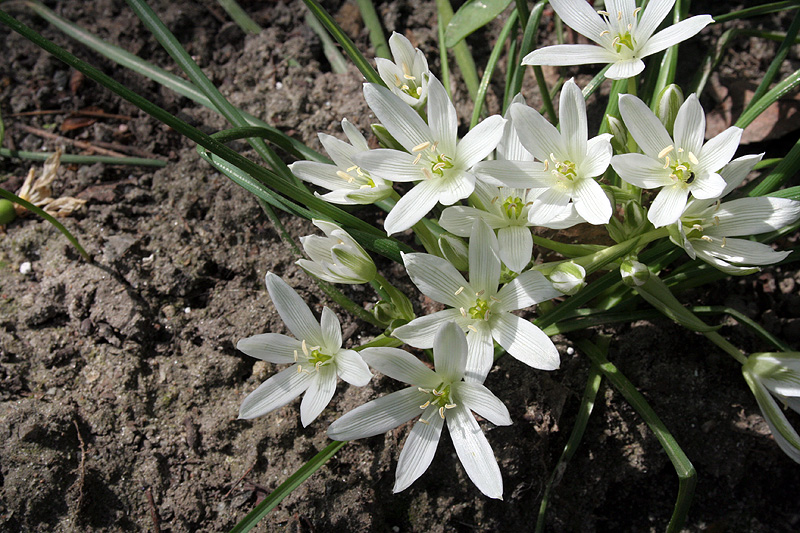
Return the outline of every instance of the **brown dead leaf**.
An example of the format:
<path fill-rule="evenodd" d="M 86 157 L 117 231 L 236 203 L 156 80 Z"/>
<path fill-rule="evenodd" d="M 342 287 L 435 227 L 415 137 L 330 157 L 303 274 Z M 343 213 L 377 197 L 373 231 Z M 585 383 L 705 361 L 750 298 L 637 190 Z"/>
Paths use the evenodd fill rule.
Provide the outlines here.
<path fill-rule="evenodd" d="M 61 123 L 60 130 L 65 132 L 87 127 L 95 123 L 97 120 L 93 118 L 85 117 L 68 117 Z"/>

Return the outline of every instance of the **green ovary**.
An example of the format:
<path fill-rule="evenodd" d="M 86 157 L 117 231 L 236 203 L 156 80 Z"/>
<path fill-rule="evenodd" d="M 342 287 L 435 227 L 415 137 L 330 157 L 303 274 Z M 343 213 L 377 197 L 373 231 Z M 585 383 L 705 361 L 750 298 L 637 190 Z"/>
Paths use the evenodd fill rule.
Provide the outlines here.
<path fill-rule="evenodd" d="M 318 368 L 327 364 L 334 358 L 330 355 L 324 354 L 320 350 L 316 349 L 310 352 L 308 360 L 310 364 L 314 366 L 314 368 Z"/>
<path fill-rule="evenodd" d="M 513 219 L 517 219 L 522 213 L 524 206 L 522 199 L 518 197 L 508 197 L 503 203 L 503 207 L 508 218 Z"/>
<path fill-rule="evenodd" d="M 632 36 L 630 32 L 626 32 L 626 33 L 622 35 L 618 35 L 614 42 L 614 46 L 617 53 L 620 53 L 623 45 L 632 51 L 634 51 L 634 45 Z"/>
<path fill-rule="evenodd" d="M 477 299 L 475 305 L 469 308 L 469 314 L 473 319 L 486 320 L 490 312 L 489 305 L 487 301 L 482 299 Z"/>

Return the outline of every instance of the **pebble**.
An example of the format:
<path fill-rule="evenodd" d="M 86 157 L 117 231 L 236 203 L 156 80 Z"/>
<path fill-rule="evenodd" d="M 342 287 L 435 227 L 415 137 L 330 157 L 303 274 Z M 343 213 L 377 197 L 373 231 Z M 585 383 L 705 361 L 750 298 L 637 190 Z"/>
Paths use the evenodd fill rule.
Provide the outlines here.
<path fill-rule="evenodd" d="M 20 274 L 25 275 L 29 274 L 32 270 L 32 266 L 30 262 L 22 262 L 24 263 L 20 264 L 19 270 Z"/>

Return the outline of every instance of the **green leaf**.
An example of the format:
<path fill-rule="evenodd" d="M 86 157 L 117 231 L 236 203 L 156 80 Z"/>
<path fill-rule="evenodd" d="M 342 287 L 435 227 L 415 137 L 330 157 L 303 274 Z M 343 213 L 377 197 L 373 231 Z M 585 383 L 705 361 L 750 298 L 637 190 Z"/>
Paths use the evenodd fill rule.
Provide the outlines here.
<path fill-rule="evenodd" d="M 452 48 L 467 36 L 488 23 L 500 14 L 511 2 L 511 0 L 471 0 L 461 6 L 450 21 L 445 31 L 445 44 L 448 48 Z"/>
<path fill-rule="evenodd" d="M 694 314 L 683 306 L 672 293 L 668 287 L 656 275 L 651 275 L 647 282 L 635 290 L 649 303 L 663 314 L 674 321 L 691 330 L 699 332 L 713 332 L 719 328 L 707 325 Z"/>

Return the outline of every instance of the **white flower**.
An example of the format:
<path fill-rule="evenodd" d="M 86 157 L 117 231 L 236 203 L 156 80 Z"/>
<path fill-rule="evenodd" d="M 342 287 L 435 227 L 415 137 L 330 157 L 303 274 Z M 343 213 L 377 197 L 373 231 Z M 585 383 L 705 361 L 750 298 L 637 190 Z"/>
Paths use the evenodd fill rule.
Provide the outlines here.
<path fill-rule="evenodd" d="M 394 94 L 398 95 L 405 103 L 417 109 L 421 108 L 427 102 L 428 84 L 430 74 L 427 61 L 424 55 L 419 49 L 415 49 L 408 39 L 399 33 L 393 32 L 389 40 L 389 45 L 395 62 L 382 58 L 376 58 L 377 69 L 381 78 Z"/>
<path fill-rule="evenodd" d="M 342 119 L 342 128 L 350 143 L 349 144 L 330 135 L 319 133 L 319 139 L 334 162 L 334 165 L 311 161 L 297 161 L 289 167 L 298 178 L 331 191 L 319 197 L 331 203 L 349 205 L 360 204 L 371 204 L 390 196 L 392 187 L 382 179 L 371 176 L 358 167 L 353 161 L 353 155 L 370 150 L 367 143 L 361 132 L 346 119 Z"/>
<path fill-rule="evenodd" d="M 565 23 L 597 44 L 595 45 L 581 44 L 549 46 L 533 51 L 524 58 L 522 63 L 526 65 L 546 65 L 561 66 L 606 63 L 612 64 L 605 76 L 611 79 L 625 79 L 639 74 L 644 68 L 643 58 L 661 51 L 692 37 L 714 20 L 708 14 L 691 17 L 654 34 L 661 22 L 672 9 L 676 0 L 651 0 L 644 9 L 637 7 L 634 0 L 605 0 L 606 11 L 596 11 L 584 0 L 551 0 L 550 4 Z"/>
<path fill-rule="evenodd" d="M 461 237 L 469 237 L 476 219 L 481 219 L 493 229 L 497 231 L 500 259 L 510 270 L 520 273 L 532 259 L 533 242 L 528 215 L 531 201 L 529 197 L 530 191 L 525 189 L 499 188 L 478 180 L 473 195 L 475 207 L 461 206 L 452 206 L 445 209 L 440 217 L 439 224 L 448 231 Z"/>
<path fill-rule="evenodd" d="M 428 124 L 412 109 L 397 96 L 384 88 L 373 84 L 365 84 L 364 93 L 367 103 L 386 129 L 408 152 L 388 149 L 374 150 L 354 156 L 354 161 L 373 176 L 396 182 L 420 182 L 399 200 L 386 217 L 385 228 L 389 235 L 408 229 L 421 219 L 439 202 L 448 206 L 472 194 L 476 178 L 470 169 L 494 150 L 502 134 L 505 120 L 497 115 L 488 118 L 474 128 L 459 142 L 457 138 L 457 121 L 455 109 L 441 83 L 431 74 L 430 78 L 427 109 Z"/>
<path fill-rule="evenodd" d="M 721 203 L 717 200 L 691 200 L 681 215 L 679 221 L 669 228 L 671 241 L 685 249 L 690 258 L 699 258 L 726 273 L 734 275 L 743 275 L 758 271 L 757 265 L 765 265 L 779 262 L 789 255 L 788 251 L 777 251 L 765 244 L 737 237 L 747 237 L 780 229 L 800 218 L 800 202 L 788 199 L 771 197 L 747 197 Z M 719 172 L 721 176 L 728 184 L 723 194 L 739 184 L 757 162 L 761 159 L 761 155 L 751 155 L 735 159 Z"/>
<path fill-rule="evenodd" d="M 463 381 L 468 353 L 465 338 L 457 324 L 448 321 L 438 327 L 433 344 L 435 371 L 430 369 L 417 359 L 403 350 L 392 348 L 367 348 L 362 351 L 363 357 L 373 368 L 394 379 L 408 383 L 413 386 L 376 399 L 349 412 L 332 424 L 328 430 L 329 437 L 336 440 L 352 440 L 384 433 L 420 415 L 405 443 L 399 458 L 393 492 L 400 492 L 409 486 L 426 471 L 434 456 L 445 419 L 458 456 L 468 476 L 483 493 L 491 498 L 502 499 L 502 477 L 492 450 L 471 411 L 485 418 L 495 425 L 511 425 L 511 420 L 507 409 L 499 399 L 483 385 Z"/>
<path fill-rule="evenodd" d="M 325 233 L 326 237 L 313 235 L 301 237 L 300 241 L 306 253 L 312 260 L 301 259 L 297 261 L 298 265 L 311 274 L 319 278 L 332 283 L 359 284 L 371 282 L 375 277 L 376 269 L 373 261 L 364 249 L 345 231 L 336 224 L 321 220 L 312 220 L 313 223 Z"/>
<path fill-rule="evenodd" d="M 341 326 L 335 314 L 327 306 L 323 310 L 321 323 L 317 322 L 309 308 L 299 295 L 282 279 L 270 272 L 266 277 L 267 288 L 276 309 L 289 330 L 294 334 L 295 338 L 280 334 L 269 333 L 257 335 L 241 340 L 237 343 L 237 349 L 252 357 L 276 364 L 294 363 L 290 367 L 271 377 L 245 398 L 240 408 L 239 418 L 248 419 L 264 415 L 288 403 L 306 391 L 301 404 L 301 421 L 304 427 L 311 423 L 329 403 L 336 389 L 337 375 L 350 384 L 357 386 L 365 386 L 373 376 L 357 351 L 342 349 Z"/>
<path fill-rule="evenodd" d="M 662 187 L 649 209 L 648 218 L 657 228 L 676 222 L 685 208 L 689 192 L 694 198 L 703 199 L 719 198 L 727 184 L 718 172 L 734 157 L 743 129 L 732 126 L 704 144 L 705 126 L 705 115 L 696 95 L 690 95 L 679 110 L 674 125 L 674 140 L 648 106 L 637 97 L 625 94 L 620 96 L 619 106 L 622 117 L 630 133 L 645 154 L 636 153 L 615 155 L 610 163 L 621 179 L 645 189 Z"/>
<path fill-rule="evenodd" d="M 497 236 L 482 220 L 476 220 L 469 243 L 469 282 L 446 260 L 427 254 L 404 254 L 403 259 L 409 275 L 414 283 L 426 296 L 451 308 L 418 318 L 394 330 L 393 335 L 416 348 L 429 348 L 433 345 L 435 332 L 446 322 L 454 321 L 466 332 L 469 351 L 466 374 L 467 380 L 482 383 L 493 365 L 493 340 L 497 341 L 511 356 L 532 367 L 547 370 L 557 369 L 560 363 L 558 351 L 548 336 L 532 323 L 511 312 L 561 295 L 539 271 L 526 271 L 498 291 L 501 263 L 498 252 Z"/>
<path fill-rule="evenodd" d="M 800 437 L 792 426 L 775 400 L 774 395 L 785 405 L 800 413 L 800 352 L 786 352 L 784 353 L 762 353 L 752 354 L 742 368 L 743 375 L 755 396 L 763 416 L 769 426 L 775 440 L 781 449 L 796 462 L 800 463 Z"/>
<path fill-rule="evenodd" d="M 475 171 L 480 177 L 487 176 L 510 187 L 539 189 L 529 211 L 529 219 L 533 225 L 544 225 L 568 216 L 573 205 L 579 216 L 593 224 L 606 224 L 612 215 L 612 205 L 602 188 L 594 178 L 604 173 L 612 157 L 611 134 L 603 134 L 589 140 L 585 100 L 581 91 L 573 81 L 569 80 L 563 86 L 560 99 L 559 115 L 561 132 L 533 109 L 520 103 L 511 104 L 510 110 L 513 124 L 523 147 L 542 163 L 523 161 L 489 161 L 476 164 Z"/>

